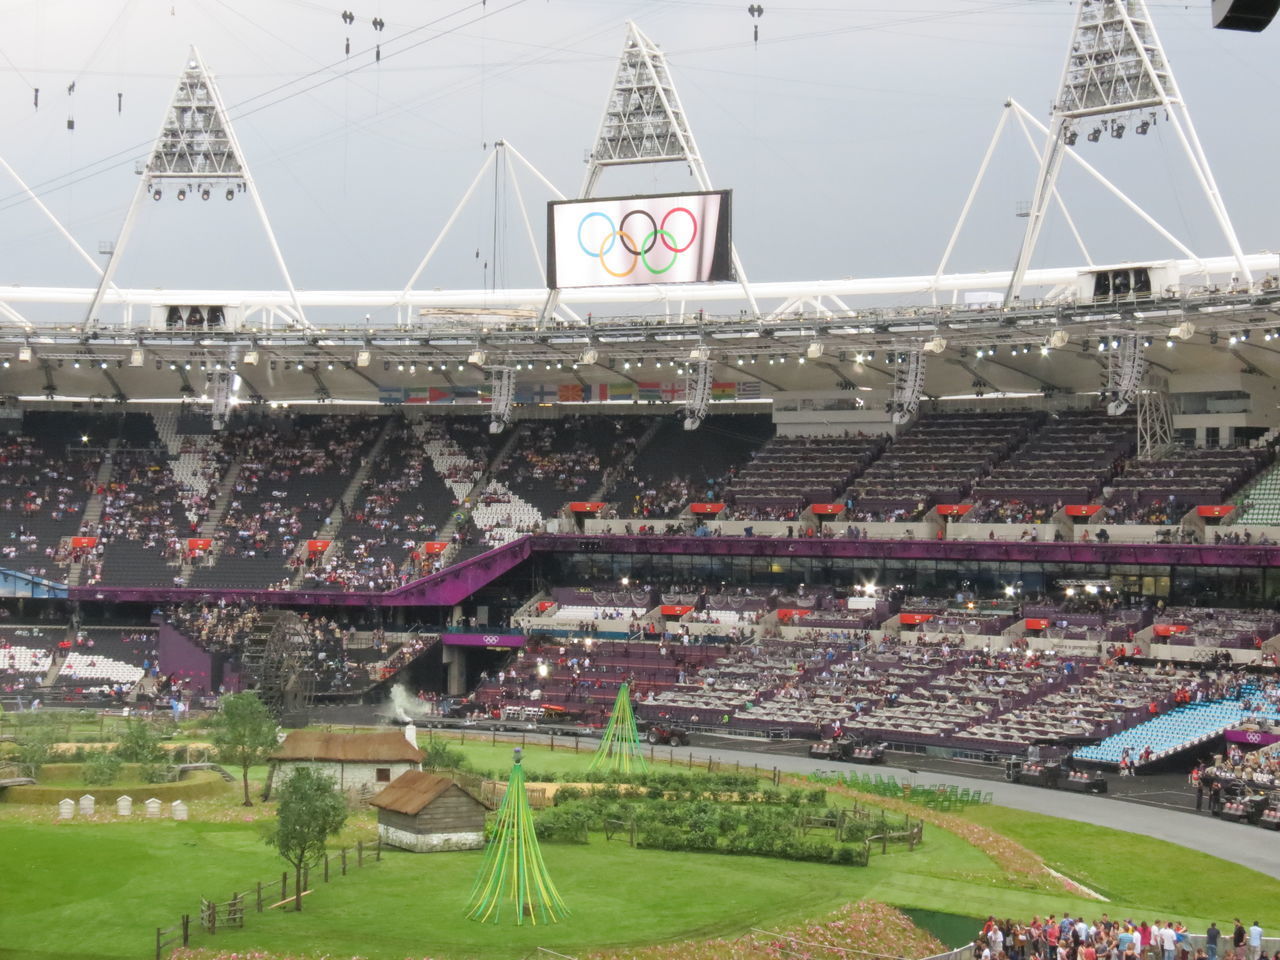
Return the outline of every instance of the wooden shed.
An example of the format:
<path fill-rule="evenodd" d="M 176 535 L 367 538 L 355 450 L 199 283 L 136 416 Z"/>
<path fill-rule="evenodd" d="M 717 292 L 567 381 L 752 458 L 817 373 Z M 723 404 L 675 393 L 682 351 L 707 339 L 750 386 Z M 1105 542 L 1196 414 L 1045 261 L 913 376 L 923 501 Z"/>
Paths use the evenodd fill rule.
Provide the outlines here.
<path fill-rule="evenodd" d="M 476 797 L 450 778 L 416 770 L 402 774 L 369 801 L 377 809 L 379 837 L 384 843 L 415 852 L 432 852 L 483 848 L 486 807 Z"/>

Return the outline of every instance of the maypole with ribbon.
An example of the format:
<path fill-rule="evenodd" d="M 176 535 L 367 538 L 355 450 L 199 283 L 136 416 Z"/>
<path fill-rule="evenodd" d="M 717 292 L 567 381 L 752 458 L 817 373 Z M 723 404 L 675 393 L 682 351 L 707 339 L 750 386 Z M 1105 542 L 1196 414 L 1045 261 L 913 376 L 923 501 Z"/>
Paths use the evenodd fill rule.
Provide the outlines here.
<path fill-rule="evenodd" d="M 527 917 L 531 923 L 554 923 L 569 913 L 550 878 L 543 861 L 526 792 L 520 748 L 515 748 L 513 765 L 504 796 L 498 809 L 495 830 L 488 846 L 484 862 L 472 892 L 467 917 L 476 921 L 500 923 L 505 919 L 521 926 Z"/>
<path fill-rule="evenodd" d="M 589 767 L 590 771 L 602 770 L 607 772 L 634 773 L 647 773 L 647 764 L 643 755 L 627 682 L 623 682 L 619 689 L 612 712 L 599 745 Z"/>

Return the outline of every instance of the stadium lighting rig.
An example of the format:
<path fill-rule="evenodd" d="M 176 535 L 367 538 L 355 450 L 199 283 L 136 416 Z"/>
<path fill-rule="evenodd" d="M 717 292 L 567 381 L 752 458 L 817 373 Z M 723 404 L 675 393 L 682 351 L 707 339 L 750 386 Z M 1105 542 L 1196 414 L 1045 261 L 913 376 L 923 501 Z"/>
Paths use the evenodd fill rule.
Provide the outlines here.
<path fill-rule="evenodd" d="M 889 406 L 889 412 L 894 423 L 903 424 L 910 422 L 917 411 L 923 392 L 926 368 L 925 356 L 921 350 L 912 350 L 906 356 L 906 361 L 897 363 Z"/>
<path fill-rule="evenodd" d="M 1136 400 L 1147 366 L 1141 341 L 1136 333 L 1129 333 L 1119 339 L 1119 345 L 1110 351 L 1107 358 L 1106 392 L 1109 399 L 1107 409 L 1110 416 L 1122 416 Z"/>
<path fill-rule="evenodd" d="M 489 367 L 491 387 L 491 400 L 489 432 L 494 435 L 502 433 L 511 420 L 515 389 L 515 376 L 511 367 L 504 365 Z"/>
<path fill-rule="evenodd" d="M 683 429 L 690 431 L 698 429 L 709 412 L 712 386 L 711 362 L 706 358 L 691 364 L 686 378 Z"/>

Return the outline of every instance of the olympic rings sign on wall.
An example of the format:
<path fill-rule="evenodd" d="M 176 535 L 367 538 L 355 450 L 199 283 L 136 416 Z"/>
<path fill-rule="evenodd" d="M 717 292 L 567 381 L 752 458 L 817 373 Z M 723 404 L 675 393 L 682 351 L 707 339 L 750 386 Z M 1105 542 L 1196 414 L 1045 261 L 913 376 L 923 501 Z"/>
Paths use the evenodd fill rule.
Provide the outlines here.
<path fill-rule="evenodd" d="M 733 280 L 730 231 L 730 194 L 727 190 L 702 193 L 667 196 L 642 196 L 551 202 L 548 213 L 548 284 L 552 287 L 584 287 L 635 284 L 703 282 Z"/>
<path fill-rule="evenodd" d="M 698 235 L 698 219 L 687 207 L 677 206 L 667 210 L 659 222 L 647 210 L 636 208 L 624 213 L 616 227 L 610 215 L 600 211 L 589 212 L 580 219 L 577 231 L 578 246 L 585 255 L 599 260 L 601 268 L 615 278 L 629 277 L 641 264 L 650 275 L 658 276 L 666 273 L 675 265 L 679 254 L 684 253 L 692 247 Z M 597 218 L 607 225 L 599 245 L 584 243 L 583 227 Z M 665 265 L 650 263 L 649 256 L 660 243 L 669 253 Z M 630 226 L 640 217 L 647 222 L 647 230 L 638 244 L 633 237 L 641 235 Z M 617 246 L 623 253 L 614 259 L 627 264 L 621 269 L 615 270 L 610 264 L 609 259 Z"/>

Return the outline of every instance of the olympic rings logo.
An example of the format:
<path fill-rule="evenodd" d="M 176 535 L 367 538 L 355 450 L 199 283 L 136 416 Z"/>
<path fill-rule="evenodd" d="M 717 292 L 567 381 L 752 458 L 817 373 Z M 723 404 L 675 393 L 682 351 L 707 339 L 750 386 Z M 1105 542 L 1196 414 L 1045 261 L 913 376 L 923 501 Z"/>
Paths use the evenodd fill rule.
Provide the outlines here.
<path fill-rule="evenodd" d="M 583 216 L 578 225 L 577 237 L 580 248 L 586 256 L 599 260 L 602 269 L 612 277 L 621 279 L 630 276 L 640 264 L 653 276 L 663 275 L 674 266 L 680 255 L 691 248 L 698 235 L 698 220 L 690 210 L 684 207 L 673 207 L 658 221 L 648 211 L 637 208 L 626 213 L 616 225 L 610 216 L 600 211 L 593 211 Z M 597 218 L 602 221 L 605 228 L 598 243 L 588 244 L 584 236 L 584 227 Z M 649 256 L 660 243 L 670 255 L 665 265 L 650 262 Z M 637 218 L 647 222 L 647 228 L 638 244 L 635 239 L 640 233 L 629 228 L 635 226 Z M 617 245 L 621 248 L 623 263 L 611 265 L 608 258 Z M 689 235 L 682 245 L 676 235 Z M 625 257 L 630 257 L 629 265 L 625 261 Z M 639 229 L 644 230 L 643 222 Z"/>

